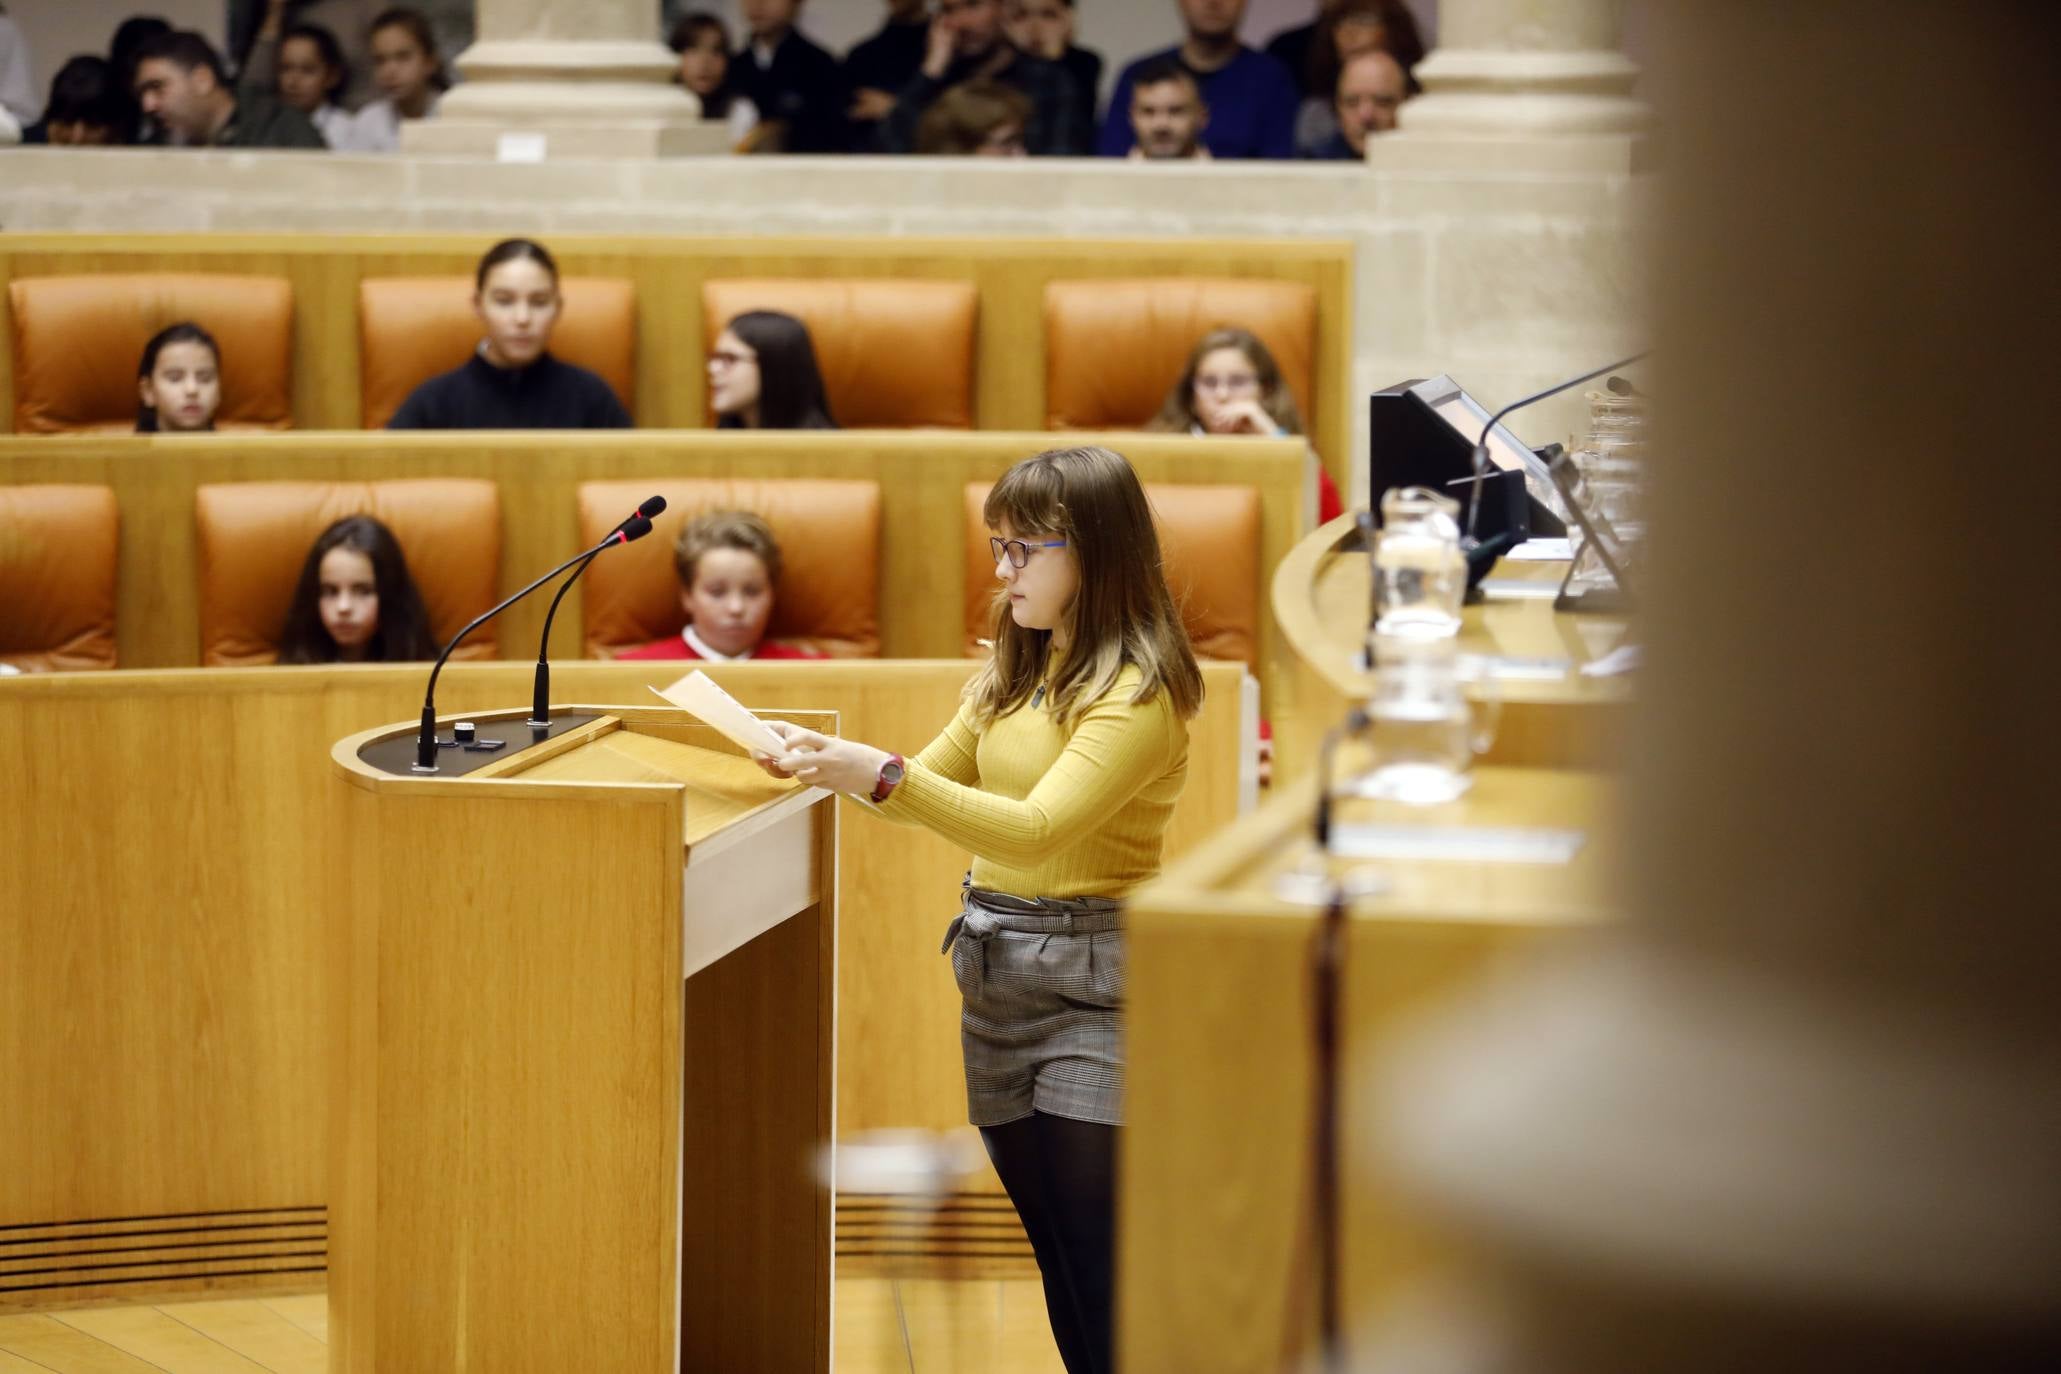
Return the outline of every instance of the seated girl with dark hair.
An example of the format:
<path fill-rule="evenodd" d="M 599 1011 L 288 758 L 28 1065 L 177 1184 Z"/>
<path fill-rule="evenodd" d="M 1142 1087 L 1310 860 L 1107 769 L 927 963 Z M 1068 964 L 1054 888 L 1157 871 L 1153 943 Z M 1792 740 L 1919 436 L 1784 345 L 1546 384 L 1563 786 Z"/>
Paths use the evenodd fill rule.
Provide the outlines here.
<path fill-rule="evenodd" d="M 721 428 L 774 429 L 835 429 L 810 335 L 802 321 L 783 313 L 761 310 L 742 313 L 732 319 L 719 337 L 707 363 L 711 402 Z"/>
<path fill-rule="evenodd" d="M 241 75 L 241 90 L 276 98 L 279 103 L 307 115 L 332 151 L 377 151 L 357 137 L 356 117 L 340 103 L 351 76 L 341 44 L 333 31 L 316 24 L 301 23 L 281 28 L 275 26 L 283 13 L 275 6 L 260 29 Z"/>
<path fill-rule="evenodd" d="M 767 523 L 755 513 L 719 510 L 698 516 L 686 522 L 676 543 L 674 556 L 687 622 L 681 633 L 623 653 L 617 658 L 632 660 L 685 660 L 805 659 L 821 657 L 807 650 L 763 639 L 781 570 L 781 553 Z"/>
<path fill-rule="evenodd" d="M 754 103 L 742 93 L 742 85 L 732 60 L 727 29 L 719 16 L 699 9 L 681 16 L 669 34 L 668 45 L 679 58 L 676 80 L 699 99 L 702 119 L 726 121 L 728 136 L 733 146 L 743 142 L 760 120 Z"/>
<path fill-rule="evenodd" d="M 1276 438 L 1305 433 L 1298 407 L 1270 351 L 1256 335 L 1242 328 L 1222 327 L 1207 333 L 1197 344 L 1159 411 L 1146 425 L 1147 430 L 1196 435 L 1250 435 Z M 1343 503 L 1334 482 L 1313 451 L 1309 454 L 1317 480 L 1319 524 L 1343 514 Z"/>
<path fill-rule="evenodd" d="M 138 367 L 139 410 L 135 430 L 140 433 L 211 432 L 220 403 L 220 352 L 215 340 L 205 329 L 191 322 L 179 322 L 159 331 L 145 346 Z"/>
<path fill-rule="evenodd" d="M 334 522 L 317 537 L 304 563 L 281 635 L 278 660 L 279 664 L 317 664 L 345 662 L 431 660 L 440 648 L 431 637 L 428 615 L 395 535 L 381 522 L 370 515 L 353 515 Z"/>
<path fill-rule="evenodd" d="M 473 306 L 486 334 L 473 356 L 457 369 L 422 382 L 388 422 L 391 429 L 572 429 L 629 428 L 633 423 L 609 384 L 590 370 L 558 360 L 548 352 L 549 339 L 562 311 L 558 269 L 549 251 L 528 239 L 508 239 L 492 247 L 478 263 Z"/>

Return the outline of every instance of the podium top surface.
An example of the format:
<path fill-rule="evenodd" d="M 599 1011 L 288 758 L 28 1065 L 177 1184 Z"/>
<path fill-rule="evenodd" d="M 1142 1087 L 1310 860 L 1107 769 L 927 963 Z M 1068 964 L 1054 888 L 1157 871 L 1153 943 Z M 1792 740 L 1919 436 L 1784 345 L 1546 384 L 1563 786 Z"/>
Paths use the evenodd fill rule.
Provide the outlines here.
<path fill-rule="evenodd" d="M 553 706 L 553 720 L 570 726 L 552 732 L 527 727 L 528 708 L 458 714 L 439 718 L 439 735 L 446 738 L 460 721 L 473 723 L 479 741 L 504 740 L 492 750 L 440 749 L 440 759 L 462 756 L 466 766 L 427 774 L 406 772 L 420 726 L 414 721 L 377 727 L 339 740 L 332 748 L 332 766 L 351 785 L 379 794 L 426 796 L 502 794 L 587 799 L 652 791 L 685 793 L 685 841 L 690 847 L 757 815 L 769 820 L 828 795 L 819 789 L 769 777 L 734 744 L 685 713 L 669 707 L 591 706 Z M 780 717 L 832 734 L 838 729 L 836 712 L 783 711 Z"/>
<path fill-rule="evenodd" d="M 1630 679 L 1623 676 L 1585 676 L 1579 669 L 1621 645 L 1629 622 L 1623 617 L 1555 611 L 1552 597 L 1567 568 L 1566 562 L 1522 562 L 1505 558 L 1491 570 L 1488 600 L 1464 608 L 1457 648 L 1464 655 L 1479 656 L 1495 681 L 1492 694 L 1505 703 L 1580 706 L 1621 704 L 1630 696 Z M 1373 576 L 1367 550 L 1362 546 L 1352 512 L 1319 527 L 1299 542 L 1276 570 L 1272 591 L 1275 613 L 1290 647 L 1337 691 L 1350 699 L 1364 699 L 1372 689 L 1372 677 L 1363 664 Z"/>

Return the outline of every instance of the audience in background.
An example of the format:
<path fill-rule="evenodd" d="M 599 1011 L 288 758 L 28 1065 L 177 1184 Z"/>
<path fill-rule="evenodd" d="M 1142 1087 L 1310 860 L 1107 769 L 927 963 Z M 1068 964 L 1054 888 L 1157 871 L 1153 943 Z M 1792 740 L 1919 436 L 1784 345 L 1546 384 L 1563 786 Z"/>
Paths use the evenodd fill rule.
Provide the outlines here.
<path fill-rule="evenodd" d="M 686 522 L 675 545 L 674 560 L 687 622 L 680 633 L 617 655 L 627 660 L 691 660 L 804 659 L 821 657 L 803 649 L 764 640 L 781 570 L 781 552 L 767 523 L 758 515 L 738 510 L 705 513 Z"/>
<path fill-rule="evenodd" d="M 1136 73 L 1160 59 L 1174 58 L 1196 75 L 1209 116 L 1204 142 L 1216 158 L 1291 158 L 1294 154 L 1294 130 L 1299 94 L 1288 72 L 1274 59 L 1239 43 L 1238 32 L 1246 0 L 1177 0 L 1187 33 L 1180 46 L 1133 61 L 1118 78 L 1103 127 L 1099 149 L 1105 156 L 1126 156 L 1134 143 L 1130 112 Z"/>
<path fill-rule="evenodd" d="M 557 265 L 545 247 L 528 239 L 508 239 L 491 247 L 478 264 L 474 307 L 486 333 L 473 356 L 457 369 L 425 381 L 407 398 L 389 422 L 391 429 L 590 429 L 631 427 L 631 419 L 609 385 L 592 371 L 555 359 L 547 349 L 562 308 Z"/>
<path fill-rule="evenodd" d="M 1408 9 L 1397 0 L 1340 0 L 1320 23 L 1306 58 L 1307 95 L 1298 111 L 1295 143 L 1299 156 L 1336 156 L 1318 151 L 1333 144 L 1340 127 L 1335 105 L 1339 82 L 1346 62 L 1367 52 L 1384 51 L 1394 54 L 1404 74 L 1416 58 L 1403 56 L 1408 52 L 1422 53 Z"/>
<path fill-rule="evenodd" d="M 894 105 L 898 93 L 916 76 L 925 55 L 929 28 L 927 0 L 886 0 L 887 17 L 879 32 L 855 45 L 843 60 L 842 79 L 851 96 L 846 115 L 851 131 L 851 147 L 860 152 L 877 150 L 880 124 Z"/>
<path fill-rule="evenodd" d="M 360 151 L 390 152 L 399 150 L 401 120 L 434 117 L 439 99 L 450 83 L 443 70 L 429 21 L 419 10 L 392 7 L 374 18 L 369 33 L 374 85 L 382 94 L 359 110 L 354 118 L 353 147 Z"/>
<path fill-rule="evenodd" d="M 133 125 L 132 106 L 115 84 L 114 69 L 106 59 L 83 54 L 69 59 L 52 80 L 48 104 L 40 121 L 24 131 L 24 142 L 65 146 L 103 146 L 124 142 Z"/>
<path fill-rule="evenodd" d="M 720 429 L 836 429 L 807 325 L 790 315 L 760 309 L 735 316 L 720 334 L 707 363 L 711 407 L 717 415 Z"/>
<path fill-rule="evenodd" d="M 1080 126 L 1091 131 L 1096 128 L 1096 107 L 1103 64 L 1100 54 L 1073 44 L 1076 21 L 1074 0 L 1006 0 L 1005 30 L 1014 46 L 1029 55 L 1060 63 L 1071 78 L 1079 105 Z"/>
<path fill-rule="evenodd" d="M 12 128 L 17 135 L 37 117 L 36 98 L 27 43 L 18 25 L 7 13 L 5 4 L 0 4 L 0 123 Z"/>
<path fill-rule="evenodd" d="M 162 329 L 147 342 L 138 364 L 139 409 L 135 428 L 138 433 L 211 432 L 221 400 L 220 350 L 212 335 L 198 324 L 183 321 Z"/>
<path fill-rule="evenodd" d="M 1091 127 L 1080 120 L 1083 104 L 1064 65 L 1019 51 L 1005 33 L 1003 0 L 939 0 L 919 72 L 899 94 L 879 133 L 884 152 L 908 152 L 915 148 L 919 126 L 926 111 L 951 87 L 978 77 L 1013 87 L 1029 101 L 1031 113 L 1023 134 L 1026 148 L 1031 155 L 1082 155 L 1090 149 Z"/>
<path fill-rule="evenodd" d="M 338 38 L 327 29 L 314 25 L 298 25 L 276 32 L 268 22 L 254 42 L 241 79 L 244 93 L 273 92 L 282 104 L 306 114 L 333 151 L 357 151 L 354 117 L 337 102 L 350 77 Z"/>
<path fill-rule="evenodd" d="M 1154 60 L 1133 72 L 1130 113 L 1134 142 L 1129 156 L 1134 159 L 1167 160 L 1210 158 L 1209 150 L 1201 141 L 1209 117 L 1196 77 L 1173 57 Z"/>
<path fill-rule="evenodd" d="M 793 26 L 803 0 L 741 0 L 740 10 L 749 32 L 737 62 L 741 90 L 752 102 L 769 128 L 763 145 L 770 150 L 800 153 L 842 152 L 848 138 L 843 116 L 847 103 L 839 64 L 831 54 L 806 38 Z"/>
<path fill-rule="evenodd" d="M 225 56 L 235 57 L 240 85 L 271 89 L 270 56 L 259 49 L 274 45 L 287 29 L 307 25 L 325 28 L 339 40 L 346 82 L 335 98 L 344 109 L 355 110 L 374 94 L 370 79 L 369 32 L 371 21 L 386 0 L 229 0 L 215 8 L 228 11 Z"/>
<path fill-rule="evenodd" d="M 1030 101 L 1018 90 L 988 78 L 975 78 L 946 89 L 919 120 L 915 152 L 927 155 L 1022 157 L 1028 155 L 1023 135 L 1031 114 Z"/>
<path fill-rule="evenodd" d="M 1306 98 L 1323 92 L 1311 89 L 1307 79 L 1309 51 L 1321 26 L 1343 4 L 1345 0 L 1318 0 L 1318 13 L 1310 22 L 1280 32 L 1269 41 L 1265 49 L 1265 54 L 1276 59 L 1297 83 L 1299 91 Z"/>
<path fill-rule="evenodd" d="M 149 40 L 138 53 L 133 87 L 142 110 L 162 126 L 173 143 L 182 146 L 325 149 L 328 145 L 306 115 L 257 92 L 239 96 L 228 83 L 220 56 L 204 38 L 193 32 L 173 31 Z"/>
<path fill-rule="evenodd" d="M 1249 435 L 1276 437 L 1305 433 L 1300 412 L 1272 354 L 1254 333 L 1239 327 L 1221 327 L 1209 332 L 1198 342 L 1159 411 L 1145 426 L 1150 431 L 1195 435 Z M 1320 523 L 1337 517 L 1344 510 L 1338 489 L 1312 451 L 1318 486 Z"/>
<path fill-rule="evenodd" d="M 1400 63 L 1388 52 L 1377 49 L 1350 58 L 1339 75 L 1336 98 L 1337 131 L 1310 155 L 1322 159 L 1365 159 L 1367 136 L 1394 130 L 1400 106 L 1407 97 L 1408 79 Z"/>
<path fill-rule="evenodd" d="M 438 655 L 424 603 L 410 575 L 402 549 L 390 529 L 371 515 L 353 515 L 334 522 L 315 540 L 304 563 L 280 637 L 279 664 L 324 664 L 342 662 L 428 660 Z"/>
<path fill-rule="evenodd" d="M 667 43 L 680 60 L 676 80 L 699 99 L 703 119 L 725 121 L 732 147 L 742 143 L 760 120 L 756 106 L 741 91 L 738 75 L 733 69 L 728 32 L 719 18 L 703 10 L 684 14 L 672 27 Z"/>
<path fill-rule="evenodd" d="M 111 39 L 109 59 L 120 97 L 127 107 L 126 123 L 120 143 L 149 144 L 161 141 L 162 131 L 155 121 L 143 112 L 135 97 L 135 74 L 138 57 L 143 47 L 154 38 L 172 32 L 170 24 L 158 16 L 135 16 L 119 24 Z"/>

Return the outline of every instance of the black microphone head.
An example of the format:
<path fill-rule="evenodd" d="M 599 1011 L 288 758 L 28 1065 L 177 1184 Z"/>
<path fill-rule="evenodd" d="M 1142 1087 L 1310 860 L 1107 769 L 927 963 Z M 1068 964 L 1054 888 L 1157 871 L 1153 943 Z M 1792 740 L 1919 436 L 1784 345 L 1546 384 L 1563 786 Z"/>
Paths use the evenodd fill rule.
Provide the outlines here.
<path fill-rule="evenodd" d="M 637 510 L 637 514 L 648 519 L 652 519 L 664 512 L 667 508 L 667 500 L 661 495 L 653 495 L 640 504 Z"/>
<path fill-rule="evenodd" d="M 652 521 L 640 513 L 626 522 L 620 533 L 621 543 L 633 542 L 651 533 L 653 529 Z"/>
<path fill-rule="evenodd" d="M 1607 389 L 1612 393 L 1623 396 L 1634 396 L 1639 394 L 1632 382 L 1622 376 L 1611 376 L 1606 383 Z"/>

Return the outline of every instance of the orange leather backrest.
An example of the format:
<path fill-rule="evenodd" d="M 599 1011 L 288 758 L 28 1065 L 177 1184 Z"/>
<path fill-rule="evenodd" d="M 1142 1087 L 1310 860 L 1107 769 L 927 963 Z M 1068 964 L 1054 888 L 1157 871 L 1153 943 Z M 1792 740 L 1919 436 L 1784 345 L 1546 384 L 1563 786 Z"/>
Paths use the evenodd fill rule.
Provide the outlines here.
<path fill-rule="evenodd" d="M 373 482 L 260 482 L 202 485 L 196 492 L 202 666 L 249 666 L 276 662 L 278 641 L 301 569 L 316 537 L 335 520 L 369 512 L 393 530 L 428 612 L 434 637 L 441 643 L 498 600 L 501 531 L 499 490 L 494 482 L 475 479 L 420 479 Z M 496 656 L 496 621 L 490 621 L 471 634 L 453 658 L 482 659 Z"/>
<path fill-rule="evenodd" d="M 294 293 L 284 277 L 195 274 L 111 274 L 22 278 L 9 283 L 14 364 L 16 433 L 124 432 L 133 429 L 139 405 L 135 369 L 150 338 L 168 325 L 191 320 L 209 331 L 220 346 L 222 392 L 216 427 L 227 430 L 290 428 Z"/>
<path fill-rule="evenodd" d="M 111 669 L 117 666 L 115 626 L 119 532 L 118 508 L 112 488 L 86 485 L 0 486 L 0 660 L 29 672 Z"/>
<path fill-rule="evenodd" d="M 1198 657 L 1240 661 L 1256 667 L 1260 611 L 1260 496 L 1254 487 L 1219 485 L 1147 484 L 1144 489 L 1155 518 L 1168 585 Z M 982 510 L 992 483 L 969 483 L 965 489 L 965 646 L 969 657 L 987 653 L 977 641 L 992 636 L 999 584 Z"/>
<path fill-rule="evenodd" d="M 880 494 L 877 482 L 837 480 L 679 479 L 581 483 L 578 493 L 580 540 L 591 547 L 650 494 L 662 495 L 668 503 L 651 536 L 599 556 L 581 581 L 587 657 L 605 657 L 680 632 L 686 620 L 673 559 L 674 544 L 689 517 L 716 509 L 757 512 L 770 525 L 784 562 L 767 636 L 837 657 L 872 657 L 881 651 L 878 613 Z"/>
<path fill-rule="evenodd" d="M 473 307 L 474 281 L 470 277 L 364 278 L 359 287 L 361 422 L 366 429 L 382 429 L 412 391 L 424 381 L 462 365 L 481 341 L 482 327 Z M 635 285 L 627 279 L 564 276 L 560 281 L 563 308 L 551 335 L 550 352 L 559 359 L 592 370 L 608 383 L 627 410 L 634 413 L 636 321 Z"/>
<path fill-rule="evenodd" d="M 1201 337 L 1217 327 L 1238 326 L 1254 332 L 1273 355 L 1308 427 L 1314 426 L 1312 369 L 1316 351 L 1316 298 L 1313 288 L 1299 283 L 1243 279 L 1153 278 L 1120 280 L 1060 280 L 1047 283 L 1044 298 L 1048 429 L 1138 428 L 1155 416 Z"/>
<path fill-rule="evenodd" d="M 968 282 L 864 279 L 731 279 L 705 281 L 702 295 L 705 346 L 710 350 L 730 319 L 749 310 L 774 310 L 794 316 L 808 326 L 834 419 L 843 428 L 972 428 L 977 290 Z"/>

